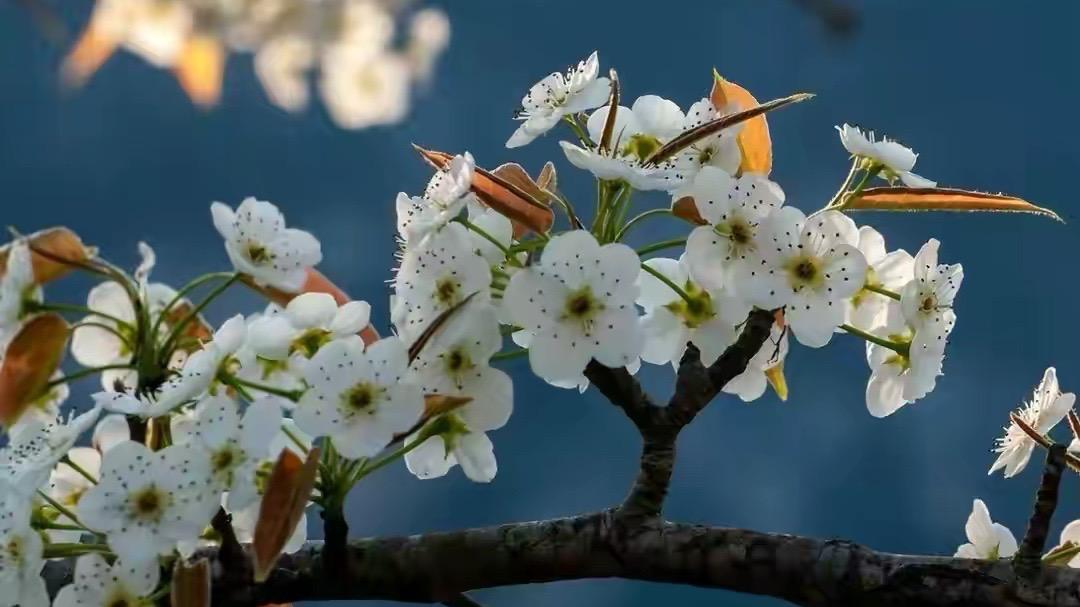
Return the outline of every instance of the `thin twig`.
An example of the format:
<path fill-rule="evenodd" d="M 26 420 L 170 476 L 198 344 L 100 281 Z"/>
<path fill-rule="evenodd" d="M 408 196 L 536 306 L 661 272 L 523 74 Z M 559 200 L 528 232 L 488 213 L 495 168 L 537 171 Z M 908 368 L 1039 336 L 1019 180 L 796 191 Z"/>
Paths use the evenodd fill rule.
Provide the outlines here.
<path fill-rule="evenodd" d="M 1065 463 L 1066 450 L 1064 445 L 1054 444 L 1049 447 L 1043 474 L 1026 532 L 1017 552 L 1013 558 L 1013 567 L 1019 579 L 1029 580 L 1038 572 L 1052 517 L 1057 506 L 1060 482 Z"/>

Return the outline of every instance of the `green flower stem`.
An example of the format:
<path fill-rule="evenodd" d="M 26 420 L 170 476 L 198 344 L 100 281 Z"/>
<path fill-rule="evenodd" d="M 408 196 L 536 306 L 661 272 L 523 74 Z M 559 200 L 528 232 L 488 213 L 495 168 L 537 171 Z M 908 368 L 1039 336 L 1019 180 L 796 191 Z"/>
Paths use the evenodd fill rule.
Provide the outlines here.
<path fill-rule="evenodd" d="M 456 220 L 466 227 L 492 244 L 502 252 L 506 260 L 512 265 L 519 267 L 523 267 L 521 263 L 514 257 L 510 249 L 495 238 L 489 233 L 466 219 L 459 217 Z"/>
<path fill-rule="evenodd" d="M 41 530 L 74 531 L 78 531 L 82 532 L 87 531 L 85 528 L 75 525 L 69 525 L 53 523 L 33 523 L 33 528 Z"/>
<path fill-rule="evenodd" d="M 70 330 L 73 334 L 77 330 L 84 327 L 91 327 L 99 329 L 109 333 L 116 337 L 129 350 L 135 350 L 134 346 L 128 337 L 119 332 L 114 326 L 108 325 L 100 322 L 88 321 L 84 321 L 72 325 Z"/>
<path fill-rule="evenodd" d="M 61 384 L 68 383 L 77 380 L 109 370 L 130 369 L 135 369 L 131 364 L 115 364 L 97 367 L 85 368 L 80 370 L 63 376 L 50 381 L 46 384 L 46 390 Z"/>
<path fill-rule="evenodd" d="M 846 177 L 837 191 L 827 204 L 823 208 L 822 210 L 836 207 L 841 202 L 851 185 L 858 171 L 858 168 L 862 161 L 861 157 L 853 157 L 852 164 Z"/>
<path fill-rule="evenodd" d="M 672 239 L 658 242 L 637 249 L 636 252 L 639 256 L 643 256 L 647 254 L 666 249 L 675 247 L 684 246 L 687 241 L 686 237 L 679 239 Z"/>
<path fill-rule="evenodd" d="M 595 144 L 590 138 L 586 132 L 578 122 L 575 116 L 571 115 L 563 116 L 563 121 L 567 123 L 581 144 L 590 149 L 595 148 Z"/>
<path fill-rule="evenodd" d="M 491 356 L 490 361 L 491 362 L 514 359 L 527 354 L 529 350 L 523 348 L 511 350 L 497 353 Z"/>
<path fill-rule="evenodd" d="M 304 390 L 290 390 L 262 384 L 243 379 L 233 375 L 227 375 L 221 378 L 224 383 L 231 386 L 245 388 L 285 398 L 293 402 L 298 402 L 303 394 Z"/>
<path fill-rule="evenodd" d="M 413 442 L 404 445 L 376 460 L 369 462 L 357 469 L 351 479 L 350 487 L 365 477 L 399 459 L 419 446 L 434 434 L 423 429 Z"/>
<path fill-rule="evenodd" d="M 75 313 L 90 316 L 96 316 L 110 321 L 115 323 L 119 326 L 130 328 L 130 323 L 112 315 L 95 310 L 87 306 L 76 304 L 58 303 L 30 302 L 27 306 L 28 309 L 35 312 L 46 312 Z"/>
<path fill-rule="evenodd" d="M 858 183 L 848 192 L 844 194 L 838 204 L 832 208 L 838 210 L 842 210 L 846 208 L 854 198 L 858 196 L 866 186 L 870 179 L 880 173 L 884 166 L 880 164 L 876 164 L 869 167 L 862 176 Z"/>
<path fill-rule="evenodd" d="M 628 221 L 623 226 L 617 233 L 613 241 L 620 242 L 634 225 L 650 217 L 661 215 L 672 216 L 673 214 L 671 210 L 667 208 L 658 208 L 645 211 L 635 216 Z"/>
<path fill-rule="evenodd" d="M 96 485 L 99 481 L 76 463 L 66 454 L 60 461 L 67 465 L 91 483 Z"/>
<path fill-rule="evenodd" d="M 107 545 L 103 544 L 60 543 L 52 543 L 46 545 L 43 550 L 43 557 L 47 559 L 75 557 L 90 553 L 111 554 L 111 551 Z"/>
<path fill-rule="evenodd" d="M 85 529 L 85 526 L 72 511 L 54 499 L 46 493 L 44 491 L 38 490 L 38 494 L 51 506 L 79 526 Z"/>
<path fill-rule="evenodd" d="M 689 304 L 693 303 L 691 296 L 681 287 L 657 270 L 643 263 L 642 262 L 641 269 L 652 275 L 670 288 Z"/>
<path fill-rule="evenodd" d="M 869 291 L 882 295 L 891 299 L 899 301 L 901 298 L 900 294 L 890 290 L 884 288 L 878 285 L 865 285 L 864 288 Z"/>
<path fill-rule="evenodd" d="M 162 354 L 166 357 L 171 355 L 173 345 L 184 329 L 214 300 L 234 284 L 240 280 L 241 274 L 237 272 L 231 274 L 230 278 L 211 291 L 204 300 L 197 305 L 182 319 L 173 327 L 168 337 L 165 341 L 162 350 Z"/>
<path fill-rule="evenodd" d="M 910 348 L 908 344 L 899 343 L 884 339 L 845 323 L 839 327 L 846 332 L 861 338 L 868 342 L 887 348 L 903 356 L 908 356 Z"/>
<path fill-rule="evenodd" d="M 233 272 L 216 272 L 202 275 L 190 281 L 178 290 L 174 296 L 161 311 L 155 321 L 152 334 L 156 334 L 168 312 L 172 307 L 176 305 L 189 293 L 196 288 L 208 282 L 219 279 L 231 279 L 237 274 Z"/>
<path fill-rule="evenodd" d="M 512 254 L 528 251 L 543 247 L 546 243 L 546 241 L 536 239 L 538 240 L 528 240 L 512 246 L 509 249 Z"/>
<path fill-rule="evenodd" d="M 623 183 L 620 188 L 612 205 L 612 213 L 609 215 L 605 235 L 608 242 L 615 242 L 615 236 L 618 234 L 619 228 L 623 223 L 626 214 L 630 204 L 630 200 L 633 190 L 629 184 Z"/>
<path fill-rule="evenodd" d="M 281 430 L 297 448 L 301 450 L 306 456 L 310 450 L 299 438 L 287 425 L 282 425 Z"/>

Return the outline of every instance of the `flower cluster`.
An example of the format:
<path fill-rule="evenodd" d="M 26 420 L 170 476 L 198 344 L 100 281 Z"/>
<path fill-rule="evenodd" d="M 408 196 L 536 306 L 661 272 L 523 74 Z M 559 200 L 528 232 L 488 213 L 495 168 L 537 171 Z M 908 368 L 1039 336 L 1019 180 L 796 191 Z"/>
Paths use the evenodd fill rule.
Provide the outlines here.
<path fill-rule="evenodd" d="M 759 106 L 746 91 L 717 76 L 710 94 L 683 111 L 675 102 L 648 94 L 623 107 L 618 77 L 602 78 L 596 53 L 569 70 L 546 77 L 530 89 L 507 147 L 524 146 L 563 124 L 573 138 L 560 144 L 569 162 L 597 177 L 596 211 L 588 225 L 562 191 L 550 163 L 535 180 L 516 163 L 485 171 L 469 153 L 420 152 L 437 169 L 421 195 L 397 195 L 398 260 L 388 308 L 394 332 L 379 336 L 367 302 L 352 299 L 316 270 L 323 248 L 313 234 L 291 227 L 275 204 L 248 197 L 237 208 L 213 202 L 210 213 L 233 269 L 197 277 L 178 289 L 148 280 L 156 255 L 143 243 L 141 265 L 129 274 L 62 229 L 19 238 L 0 252 L 0 332 L 5 357 L 0 372 L 0 417 L 10 437 L 0 453 L 0 589 L 24 607 L 47 604 L 38 573 L 45 558 L 78 557 L 74 582 L 59 592 L 57 604 L 138 604 L 157 600 L 168 587 L 160 565 L 232 536 L 261 545 L 261 521 L 300 521 L 310 503 L 339 518 L 348 492 L 369 474 L 399 460 L 420 480 L 444 476 L 456 466 L 472 481 L 492 482 L 498 468 L 491 433 L 507 424 L 513 411 L 514 385 L 498 363 L 522 355 L 536 375 L 555 387 L 586 389 L 596 365 L 636 372 L 642 364 L 677 365 L 690 350 L 711 366 L 738 338 L 755 309 L 774 319 L 770 336 L 722 391 L 753 402 L 771 388 L 786 400 L 785 358 L 792 344 L 821 349 L 838 333 L 863 340 L 870 371 L 864 399 L 871 415 L 885 417 L 932 392 L 942 368 L 964 270 L 938 261 L 939 241 L 930 238 L 915 254 L 888 249 L 880 232 L 852 220 L 847 211 L 867 207 L 870 194 L 908 197 L 941 192 L 912 173 L 915 154 L 899 144 L 841 126 L 842 145 L 855 157 L 837 196 L 808 214 L 788 204 L 783 189 L 768 177 L 773 159 L 764 112 L 807 98 L 798 95 Z M 1014 416 L 993 467 L 1016 475 L 1053 426 L 1070 414 L 1075 397 L 1062 393 L 1050 368 L 1031 403 Z M 1011 555 L 1017 543 L 977 500 L 959 556 L 991 558 Z M 209 305 L 234 285 L 246 285 L 270 299 L 266 308 L 234 315 L 215 329 L 202 318 Z M 98 279 L 83 305 L 45 301 L 40 284 L 75 269 Z M 101 380 L 88 412 L 60 415 L 68 383 L 90 376 Z M 683 237 L 642 245 L 627 244 L 641 224 L 662 218 L 683 229 Z M 636 192 L 661 191 L 665 202 L 630 216 Z M 297 550 L 305 538 L 303 522 L 277 544 L 272 550 Z M 83 368 L 65 373 L 59 369 L 69 337 L 72 356 Z M 326 3 L 347 10 L 376 10 L 372 2 Z M 866 189 L 875 176 L 907 186 Z M 379 20 L 357 18 L 356 27 L 376 27 Z M 1076 525 L 1062 543 L 1080 540 Z M 281 493 L 296 507 L 283 513 Z M 77 444 L 93 428 L 89 447 Z"/>
<path fill-rule="evenodd" d="M 201 0 L 98 0 L 84 33 L 65 64 L 66 77 L 77 82 L 88 78 L 116 47 L 128 50 L 155 66 L 175 70 L 182 85 L 195 102 L 208 106 L 218 99 L 227 51 L 254 53 L 254 69 L 270 101 L 287 112 L 301 111 L 310 103 L 310 74 L 318 72 L 318 90 L 333 120 L 343 128 L 356 129 L 399 122 L 407 115 L 413 83 L 426 80 L 449 41 L 449 24 L 444 12 L 435 8 L 405 11 L 403 3 L 393 0 L 335 0 L 312 2 Z M 401 18 L 408 17 L 407 32 L 398 31 Z"/>

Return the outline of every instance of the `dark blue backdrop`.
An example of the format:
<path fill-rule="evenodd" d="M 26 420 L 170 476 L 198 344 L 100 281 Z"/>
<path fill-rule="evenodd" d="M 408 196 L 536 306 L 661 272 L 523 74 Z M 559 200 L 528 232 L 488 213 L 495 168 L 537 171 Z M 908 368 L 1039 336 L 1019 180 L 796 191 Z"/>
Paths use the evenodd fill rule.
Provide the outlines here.
<path fill-rule="evenodd" d="M 618 67 L 628 96 L 656 92 L 687 105 L 705 94 L 712 66 L 767 99 L 803 89 L 819 97 L 771 117 L 778 180 L 792 203 L 810 211 L 832 193 L 847 166 L 832 125 L 851 120 L 901 138 L 920 151 L 919 172 L 944 184 L 1018 193 L 1075 221 L 1073 177 L 1078 163 L 1076 36 L 1080 5 L 1063 1 L 1030 5 L 1018 2 L 878 1 L 861 5 L 862 27 L 849 41 L 832 38 L 791 1 L 618 2 L 465 0 L 447 4 L 455 37 L 434 81 L 403 126 L 352 133 L 333 128 L 320 107 L 292 117 L 269 106 L 251 74 L 249 58 L 230 58 L 222 106 L 207 114 L 192 108 L 169 76 L 125 55 L 112 59 L 84 91 L 63 94 L 55 76 L 61 51 L 42 40 L 13 2 L 0 4 L 0 221 L 28 230 L 65 222 L 116 260 L 133 264 L 137 238 L 153 243 L 161 261 L 155 276 L 173 283 L 227 263 L 207 210 L 212 199 L 235 203 L 249 193 L 279 203 L 291 221 L 318 234 L 329 257 L 322 267 L 356 296 L 369 299 L 384 322 L 393 242 L 393 197 L 398 190 L 421 190 L 429 172 L 412 154 L 410 141 L 450 150 L 470 149 L 484 166 L 516 158 L 534 169 L 549 158 L 557 161 L 567 193 L 585 199 L 591 191 L 584 176 L 573 174 L 551 138 L 512 154 L 503 148 L 520 95 L 536 79 L 599 48 L 603 65 Z M 987 475 L 991 445 L 1009 409 L 1028 394 L 1046 366 L 1056 364 L 1065 389 L 1080 387 L 1072 311 L 1078 291 L 1071 256 L 1079 243 L 1075 228 L 1028 216 L 868 216 L 893 245 L 915 250 L 929 236 L 943 240 L 942 261 L 965 263 L 966 279 L 958 304 L 959 322 L 937 392 L 883 421 L 869 417 L 862 402 L 867 371 L 860 343 L 842 337 L 820 352 L 796 347 L 788 360 L 790 402 L 718 400 L 683 437 L 667 515 L 682 520 L 856 540 L 879 549 L 950 554 L 961 541 L 972 497 L 985 498 L 994 517 L 1021 534 L 1038 472 L 1009 481 Z M 592 391 L 583 397 L 546 386 L 513 364 L 518 403 L 510 426 L 494 434 L 501 472 L 490 486 L 471 485 L 456 472 L 441 481 L 417 482 L 402 467 L 381 473 L 354 493 L 348 512 L 358 534 L 400 534 L 562 515 L 604 507 L 622 497 L 634 473 L 638 440 L 617 413 Z M 478 592 L 489 605 L 652 605 L 665 600 L 687 605 L 768 605 L 774 602 L 708 591 L 617 581 L 584 581 Z M 1076 477 L 1070 477 L 1056 529 L 1080 514 Z M 645 376 L 654 392 L 668 390 L 668 372 L 654 370 Z M 87 1 L 64 10 L 73 25 L 86 16 Z M 70 285 L 61 285 L 57 297 L 77 296 Z M 255 300 L 237 294 L 232 304 L 255 305 Z M 224 305 L 214 308 L 214 321 L 232 310 Z"/>

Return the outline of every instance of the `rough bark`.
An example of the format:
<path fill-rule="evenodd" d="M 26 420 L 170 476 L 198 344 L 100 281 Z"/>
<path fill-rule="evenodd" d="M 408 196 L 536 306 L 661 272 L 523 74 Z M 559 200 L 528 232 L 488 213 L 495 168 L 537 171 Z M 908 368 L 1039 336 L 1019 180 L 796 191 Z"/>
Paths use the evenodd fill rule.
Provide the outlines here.
<path fill-rule="evenodd" d="M 310 542 L 299 553 L 284 556 L 266 582 L 254 584 L 248 567 L 237 564 L 236 546 L 204 553 L 214 561 L 213 605 L 221 607 L 243 607 L 287 602 L 378 599 L 456 605 L 474 604 L 463 592 L 491 587 L 595 578 L 619 578 L 698 586 L 775 597 L 800 605 L 883 605 L 1046 606 L 1080 607 L 1080 570 L 1042 565 L 1037 556 L 1045 540 L 1045 528 L 1054 509 L 1062 465 L 1061 449 L 1051 453 L 1025 545 L 1029 557 L 1020 568 L 1008 560 L 988 561 L 881 553 L 850 542 L 664 521 L 661 514 L 673 468 L 678 435 L 730 380 L 741 372 L 768 337 L 774 317 L 770 312 L 756 311 L 750 315 L 737 342 L 708 368 L 701 364 L 697 349 L 690 345 L 680 365 L 673 396 L 666 406 L 657 406 L 628 372 L 591 363 L 585 374 L 601 393 L 623 410 L 641 433 L 643 446 L 639 473 L 623 504 L 604 511 L 572 517 L 406 537 L 358 539 L 329 552 L 322 542 Z M 52 592 L 71 580 L 71 561 L 50 561 L 45 571 Z M 226 519 L 216 524 L 225 530 Z"/>

